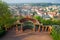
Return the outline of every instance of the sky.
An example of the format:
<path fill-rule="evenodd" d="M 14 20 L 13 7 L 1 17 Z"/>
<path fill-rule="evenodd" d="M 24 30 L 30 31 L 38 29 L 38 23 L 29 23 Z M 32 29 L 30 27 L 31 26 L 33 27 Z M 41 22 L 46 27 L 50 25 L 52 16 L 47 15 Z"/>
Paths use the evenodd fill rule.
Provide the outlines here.
<path fill-rule="evenodd" d="M 1 0 L 8 3 L 60 3 L 60 0 Z"/>

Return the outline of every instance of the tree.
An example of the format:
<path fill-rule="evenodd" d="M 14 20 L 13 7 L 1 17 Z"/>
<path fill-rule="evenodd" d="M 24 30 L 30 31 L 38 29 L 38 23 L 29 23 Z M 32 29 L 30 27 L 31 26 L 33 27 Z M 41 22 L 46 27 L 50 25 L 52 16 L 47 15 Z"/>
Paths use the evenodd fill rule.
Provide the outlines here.
<path fill-rule="evenodd" d="M 39 16 L 34 16 L 34 18 L 38 20 L 40 22 L 44 21 L 43 20 L 43 18 Z"/>
<path fill-rule="evenodd" d="M 38 13 L 36 12 L 36 10 L 35 12 L 32 12 L 33 16 Z"/>
<path fill-rule="evenodd" d="M 7 3 L 0 1 L 0 28 L 3 24 L 5 26 L 6 24 L 6 28 L 9 28 L 15 21 L 15 19 L 13 19 L 9 9 L 7 8 L 9 8 L 7 4 Z"/>

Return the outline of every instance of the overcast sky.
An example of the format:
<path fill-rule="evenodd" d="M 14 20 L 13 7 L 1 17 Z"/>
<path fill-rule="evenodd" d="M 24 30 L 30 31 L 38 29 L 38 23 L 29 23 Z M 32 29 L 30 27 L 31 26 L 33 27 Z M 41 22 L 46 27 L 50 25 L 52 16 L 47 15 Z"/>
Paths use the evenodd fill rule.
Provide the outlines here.
<path fill-rule="evenodd" d="M 60 0 L 1 0 L 6 2 L 9 3 L 42 3 L 40 2 L 45 3 L 60 3 Z"/>

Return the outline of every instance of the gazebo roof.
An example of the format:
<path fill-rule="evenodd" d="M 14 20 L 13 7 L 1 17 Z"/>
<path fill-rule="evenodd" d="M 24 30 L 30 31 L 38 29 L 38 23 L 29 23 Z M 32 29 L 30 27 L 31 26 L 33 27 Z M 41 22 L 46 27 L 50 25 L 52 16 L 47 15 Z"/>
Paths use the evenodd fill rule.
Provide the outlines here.
<path fill-rule="evenodd" d="M 31 18 L 24 18 L 20 20 L 19 19 L 20 23 L 24 23 L 26 21 L 31 21 L 35 24 L 39 24 L 38 20 Z"/>

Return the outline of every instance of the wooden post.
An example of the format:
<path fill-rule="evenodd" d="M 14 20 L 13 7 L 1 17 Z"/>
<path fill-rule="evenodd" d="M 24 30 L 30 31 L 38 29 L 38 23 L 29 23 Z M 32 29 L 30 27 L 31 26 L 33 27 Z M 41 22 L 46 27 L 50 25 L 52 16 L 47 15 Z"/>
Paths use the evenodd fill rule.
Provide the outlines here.
<path fill-rule="evenodd" d="M 8 31 L 8 30 L 5 26 L 5 30 Z"/>
<path fill-rule="evenodd" d="M 40 26 L 39 24 L 38 32 L 40 32 Z"/>
<path fill-rule="evenodd" d="M 44 31 L 44 26 L 42 26 L 42 31 Z"/>
<path fill-rule="evenodd" d="M 16 24 L 16 32 L 18 32 L 18 26 Z"/>
<path fill-rule="evenodd" d="M 21 30 L 19 31 L 23 32 L 23 27 L 21 23 Z"/>
<path fill-rule="evenodd" d="M 7 32 L 7 28 L 5 24 L 5 29 Z"/>
<path fill-rule="evenodd" d="M 34 25 L 33 32 L 35 32 L 35 23 Z"/>
<path fill-rule="evenodd" d="M 48 31 L 50 34 L 52 31 L 52 27 L 50 25 Z"/>
<path fill-rule="evenodd" d="M 47 26 L 46 25 L 45 32 L 47 30 Z"/>

